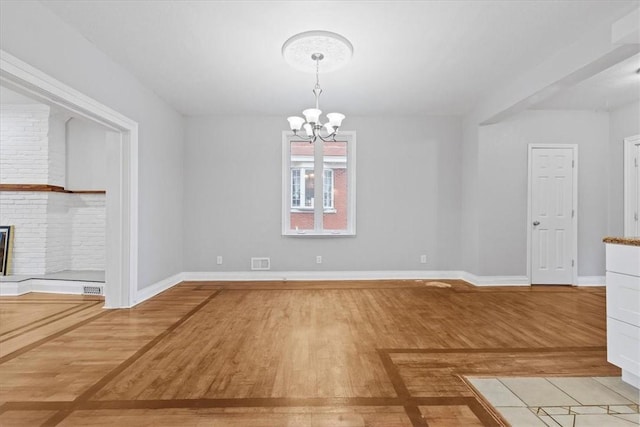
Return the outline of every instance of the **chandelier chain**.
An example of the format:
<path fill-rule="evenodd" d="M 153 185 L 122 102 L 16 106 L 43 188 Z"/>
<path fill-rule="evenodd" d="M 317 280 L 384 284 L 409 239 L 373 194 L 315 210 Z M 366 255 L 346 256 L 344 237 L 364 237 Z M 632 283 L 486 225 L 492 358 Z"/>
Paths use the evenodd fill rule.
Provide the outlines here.
<path fill-rule="evenodd" d="M 320 57 L 316 57 L 316 88 L 320 89 L 319 80 L 319 67 Z"/>
<path fill-rule="evenodd" d="M 315 98 L 315 108 L 319 110 L 319 97 L 322 92 L 322 90 L 319 83 L 319 65 L 320 61 L 324 57 L 320 54 L 315 54 L 312 56 L 316 61 L 316 83 L 315 87 L 313 91 Z"/>

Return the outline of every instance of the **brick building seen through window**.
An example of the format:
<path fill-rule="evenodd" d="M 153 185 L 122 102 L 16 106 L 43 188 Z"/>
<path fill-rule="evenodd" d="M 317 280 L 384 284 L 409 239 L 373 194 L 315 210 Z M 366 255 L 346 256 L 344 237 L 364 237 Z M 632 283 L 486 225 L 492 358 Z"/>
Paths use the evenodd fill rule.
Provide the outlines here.
<path fill-rule="evenodd" d="M 328 230 L 343 230 L 347 228 L 348 189 L 347 164 L 347 144 L 342 141 L 332 141 L 323 143 L 323 175 L 322 179 L 323 209 L 323 229 Z M 295 230 L 314 230 L 315 181 L 314 145 L 304 141 L 292 141 L 290 151 L 291 158 L 290 169 L 291 176 L 290 227 Z"/>

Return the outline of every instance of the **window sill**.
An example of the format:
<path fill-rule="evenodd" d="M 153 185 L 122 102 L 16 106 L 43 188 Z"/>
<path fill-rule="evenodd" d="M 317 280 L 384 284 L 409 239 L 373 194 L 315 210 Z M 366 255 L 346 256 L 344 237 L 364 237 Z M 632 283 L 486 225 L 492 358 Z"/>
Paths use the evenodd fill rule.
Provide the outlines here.
<path fill-rule="evenodd" d="M 327 230 L 318 232 L 314 230 L 291 230 L 283 232 L 283 236 L 302 237 L 352 237 L 356 235 L 355 232 L 350 231 L 346 230 Z"/>
<path fill-rule="evenodd" d="M 291 208 L 290 212 L 293 213 L 312 213 L 314 212 L 314 208 Z M 338 211 L 334 208 L 329 208 L 322 211 L 326 214 L 334 214 Z"/>

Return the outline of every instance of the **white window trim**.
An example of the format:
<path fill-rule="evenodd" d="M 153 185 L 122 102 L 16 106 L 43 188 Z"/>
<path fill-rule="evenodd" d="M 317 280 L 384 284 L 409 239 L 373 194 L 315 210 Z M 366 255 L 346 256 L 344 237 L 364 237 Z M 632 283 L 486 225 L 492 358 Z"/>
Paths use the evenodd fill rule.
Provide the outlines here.
<path fill-rule="evenodd" d="M 322 226 L 323 214 L 333 209 L 324 209 L 323 203 L 314 205 L 315 217 L 315 230 L 291 230 L 290 223 L 290 217 L 292 196 L 291 191 L 291 168 L 290 141 L 297 139 L 291 131 L 282 131 L 282 195 L 281 199 L 282 213 L 282 235 L 287 236 L 356 236 L 356 131 L 340 131 L 336 140 L 347 140 L 347 185 L 349 189 L 348 196 L 347 228 L 343 230 L 324 230 Z M 322 161 L 317 161 L 316 166 L 316 176 L 324 176 Z M 316 143 L 315 156 L 322 156 L 322 143 Z M 322 194 L 322 186 L 318 186 L 321 196 Z"/>

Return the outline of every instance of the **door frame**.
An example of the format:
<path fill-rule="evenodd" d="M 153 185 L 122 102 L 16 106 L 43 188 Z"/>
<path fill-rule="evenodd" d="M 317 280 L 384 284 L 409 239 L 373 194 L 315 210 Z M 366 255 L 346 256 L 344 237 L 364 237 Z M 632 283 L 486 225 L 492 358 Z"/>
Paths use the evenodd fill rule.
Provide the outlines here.
<path fill-rule="evenodd" d="M 578 144 L 542 144 L 532 143 L 528 145 L 528 174 L 527 207 L 527 221 L 526 225 L 527 235 L 527 258 L 526 262 L 527 268 L 527 276 L 529 285 L 532 285 L 532 268 L 531 264 L 532 252 L 531 246 L 533 229 L 532 222 L 532 168 L 533 164 L 532 159 L 533 150 L 538 149 L 571 149 L 573 158 L 572 207 L 574 213 L 573 217 L 572 226 L 573 237 L 571 246 L 573 255 L 572 259 L 574 260 L 572 267 L 572 285 L 577 285 L 578 281 L 577 269 L 578 263 L 578 162 Z"/>
<path fill-rule="evenodd" d="M 624 235 L 630 237 L 635 236 L 635 231 L 632 231 L 635 226 L 635 220 L 633 215 L 631 214 L 632 210 L 631 202 L 633 198 L 632 193 L 633 190 L 638 191 L 637 186 L 631 185 L 634 177 L 633 174 L 635 167 L 633 159 L 633 146 L 640 142 L 640 135 L 629 136 L 623 139 L 623 151 L 624 149 L 623 160 L 624 179 L 623 186 L 623 211 L 624 225 L 623 229 Z"/>
<path fill-rule="evenodd" d="M 138 275 L 138 123 L 61 82 L 3 50 L 0 49 L 0 80 L 4 85 L 50 105 L 56 105 L 77 115 L 101 124 L 112 130 L 107 133 L 107 164 L 108 174 L 106 186 L 106 219 L 105 308 L 131 308 L 136 302 Z"/>

